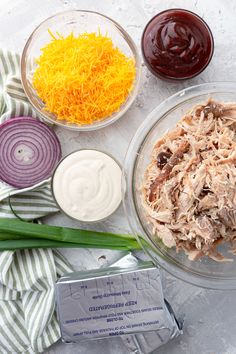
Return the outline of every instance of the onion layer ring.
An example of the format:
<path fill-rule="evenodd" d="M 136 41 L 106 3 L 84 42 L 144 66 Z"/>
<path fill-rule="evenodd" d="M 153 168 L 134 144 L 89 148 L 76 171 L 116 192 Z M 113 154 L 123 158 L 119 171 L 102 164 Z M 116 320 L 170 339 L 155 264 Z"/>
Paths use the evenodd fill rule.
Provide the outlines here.
<path fill-rule="evenodd" d="M 19 188 L 23 188 L 32 186 L 48 178 L 52 175 L 53 171 L 61 157 L 61 149 L 59 140 L 54 131 L 45 124 L 34 118 L 30 117 L 17 117 L 9 120 L 0 125 L 0 179 L 14 187 Z"/>

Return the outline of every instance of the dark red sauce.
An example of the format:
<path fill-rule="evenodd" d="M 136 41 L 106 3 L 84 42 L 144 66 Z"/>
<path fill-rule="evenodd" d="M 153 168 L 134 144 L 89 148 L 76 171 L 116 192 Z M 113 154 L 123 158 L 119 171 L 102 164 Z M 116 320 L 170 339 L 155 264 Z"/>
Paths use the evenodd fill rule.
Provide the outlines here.
<path fill-rule="evenodd" d="M 147 66 L 153 74 L 162 78 L 171 79 L 187 79 L 195 76 L 205 69 L 209 63 L 213 54 L 214 44 L 212 34 L 207 24 L 197 15 L 186 10 L 178 9 L 171 9 L 163 12 L 157 15 L 149 22 L 144 30 L 142 38 L 142 48 L 143 56 Z"/>

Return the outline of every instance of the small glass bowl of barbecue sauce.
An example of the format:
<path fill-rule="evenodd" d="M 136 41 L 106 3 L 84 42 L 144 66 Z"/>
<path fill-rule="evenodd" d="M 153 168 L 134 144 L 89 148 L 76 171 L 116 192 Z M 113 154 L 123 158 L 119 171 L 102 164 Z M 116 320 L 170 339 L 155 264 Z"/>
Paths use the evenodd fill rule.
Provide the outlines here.
<path fill-rule="evenodd" d="M 149 21 L 144 30 L 142 37 L 142 52 L 144 60 L 149 70 L 157 77 L 168 80 L 180 80 L 189 79 L 201 73 L 208 65 L 212 57 L 214 49 L 214 42 L 211 30 L 204 20 L 194 13 L 183 9 L 169 9 L 158 14 Z"/>

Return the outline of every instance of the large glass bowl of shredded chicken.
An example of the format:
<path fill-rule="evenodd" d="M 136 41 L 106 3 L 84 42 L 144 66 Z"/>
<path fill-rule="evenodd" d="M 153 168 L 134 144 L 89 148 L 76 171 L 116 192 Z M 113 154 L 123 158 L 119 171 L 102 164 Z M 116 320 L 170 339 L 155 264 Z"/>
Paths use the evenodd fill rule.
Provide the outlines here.
<path fill-rule="evenodd" d="M 137 132 L 131 143 L 127 153 L 124 170 L 125 178 L 124 205 L 132 230 L 147 253 L 152 257 L 153 261 L 177 277 L 196 285 L 214 289 L 236 289 L 236 83 L 212 83 L 197 86 L 186 89 L 167 99 L 150 114 Z"/>

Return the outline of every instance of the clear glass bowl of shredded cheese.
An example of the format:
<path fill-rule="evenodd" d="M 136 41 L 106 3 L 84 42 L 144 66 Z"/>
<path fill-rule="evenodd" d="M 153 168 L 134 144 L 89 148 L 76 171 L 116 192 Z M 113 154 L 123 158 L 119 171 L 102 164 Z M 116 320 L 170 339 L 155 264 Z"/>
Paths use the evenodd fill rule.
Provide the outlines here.
<path fill-rule="evenodd" d="M 123 116 L 137 96 L 140 79 L 141 64 L 137 49 L 132 39 L 120 25 L 108 17 L 98 13 L 90 11 L 73 10 L 59 13 L 47 19 L 36 28 L 29 38 L 22 53 L 21 66 L 21 76 L 24 89 L 29 100 L 36 110 L 48 121 L 72 130 L 93 130 L 107 126 Z"/>
<path fill-rule="evenodd" d="M 166 220 L 168 216 L 164 215 L 162 221 L 157 225 L 159 229 L 155 232 L 150 216 L 143 199 L 143 192 L 148 169 L 155 153 L 154 148 L 162 147 L 167 132 L 172 132 L 173 140 L 177 124 L 183 116 L 191 115 L 194 108 L 205 104 L 211 100 L 220 103 L 226 108 L 236 103 L 236 83 L 227 83 L 209 83 L 187 88 L 168 98 L 150 113 L 136 133 L 128 149 L 124 165 L 125 187 L 123 198 L 126 213 L 133 233 L 154 262 L 178 278 L 198 286 L 214 289 L 229 290 L 236 289 L 236 258 L 232 248 L 229 228 L 224 242 L 217 244 L 217 250 L 223 257 L 217 260 L 212 259 L 210 253 L 192 261 L 184 251 L 178 250 L 172 245 L 167 246 L 161 239 L 163 239 L 160 228 L 164 228 L 168 223 L 172 226 L 176 236 L 178 211 L 185 205 L 183 200 L 181 204 L 175 203 L 175 210 L 170 221 Z M 209 216 L 210 211 L 216 211 L 217 215 L 221 211 L 220 206 L 214 207 L 208 211 L 197 214 L 200 204 L 196 204 L 196 219 L 204 213 Z M 198 196 L 194 190 L 195 195 L 201 202 L 206 195 L 213 195 L 211 186 L 209 190 L 201 189 L 204 193 Z M 227 190 L 231 186 L 228 182 L 222 181 L 226 184 L 224 190 L 226 194 L 225 204 L 230 205 L 230 195 Z M 231 122 L 224 125 L 234 124 L 235 115 L 227 114 Z M 182 194 L 188 198 L 192 194 L 183 189 Z M 207 162 L 207 156 L 201 160 L 203 165 Z M 225 219 L 221 219 L 223 224 L 227 226 Z M 164 206 L 168 207 L 168 197 Z M 218 181 L 213 178 L 213 182 L 217 185 Z M 194 231 L 192 222 L 190 232 Z M 222 142 L 215 141 L 216 146 Z M 187 181 L 183 187 L 188 187 Z M 205 229 L 203 237 L 207 235 Z M 214 117 L 218 117 L 215 111 Z M 167 182 L 166 187 L 171 186 Z M 166 230 L 164 236 L 168 236 Z M 224 169 L 228 168 L 226 163 Z M 172 176 L 168 181 L 173 180 Z M 190 159 L 185 161 L 190 163 Z M 168 195 L 172 195 L 170 190 Z M 219 219 L 215 219 L 216 224 Z M 185 153 L 185 157 L 189 155 Z"/>

